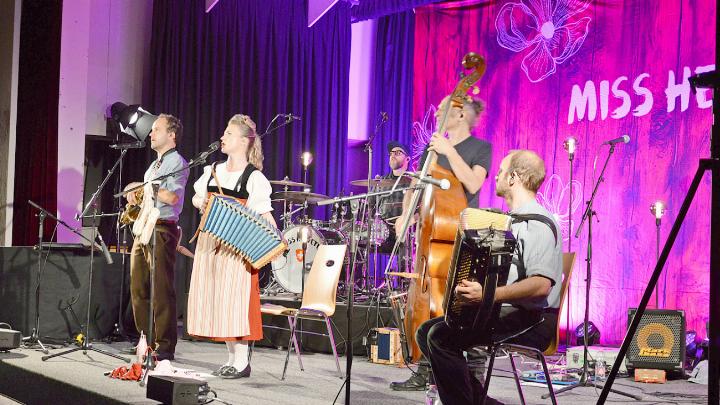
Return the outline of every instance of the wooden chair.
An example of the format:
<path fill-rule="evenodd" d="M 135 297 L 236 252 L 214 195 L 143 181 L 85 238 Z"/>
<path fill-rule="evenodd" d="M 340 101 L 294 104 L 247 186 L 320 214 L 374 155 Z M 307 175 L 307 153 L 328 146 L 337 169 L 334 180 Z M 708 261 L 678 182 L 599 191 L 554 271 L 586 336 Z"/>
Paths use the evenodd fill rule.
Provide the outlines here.
<path fill-rule="evenodd" d="M 296 331 L 297 319 L 326 322 L 327 335 L 310 332 L 303 333 L 320 335 L 329 337 L 339 377 L 344 379 L 344 375 L 341 371 L 330 320 L 335 311 L 337 287 L 347 247 L 346 245 L 321 245 L 316 254 L 310 271 L 306 279 L 301 306 L 297 309 L 274 305 L 262 305 L 261 313 L 288 317 L 290 334 L 284 367 L 281 380 L 284 380 L 289 360 L 290 352 L 294 348 L 300 367 L 304 372 L 299 346 L 297 342 Z"/>
<path fill-rule="evenodd" d="M 524 330 L 514 335 L 493 343 L 488 348 L 488 365 L 484 388 L 480 402 L 482 404 L 486 398 L 492 373 L 495 356 L 499 350 L 503 350 L 508 353 L 520 399 L 521 404 L 526 404 L 522 390 L 517 368 L 514 360 L 514 356 L 520 354 L 536 359 L 541 363 L 552 403 L 557 404 L 550 374 L 547 367 L 545 356 L 555 354 L 558 348 L 560 331 L 559 328 L 559 321 L 562 311 L 573 269 L 576 257 L 576 253 L 563 253 L 563 277 L 560 294 L 560 306 L 558 312 L 558 319 L 555 336 L 548 347 L 544 352 L 532 347 L 515 344 L 508 342 L 518 338 L 525 334 L 530 332 L 545 321 L 544 319 Z"/>

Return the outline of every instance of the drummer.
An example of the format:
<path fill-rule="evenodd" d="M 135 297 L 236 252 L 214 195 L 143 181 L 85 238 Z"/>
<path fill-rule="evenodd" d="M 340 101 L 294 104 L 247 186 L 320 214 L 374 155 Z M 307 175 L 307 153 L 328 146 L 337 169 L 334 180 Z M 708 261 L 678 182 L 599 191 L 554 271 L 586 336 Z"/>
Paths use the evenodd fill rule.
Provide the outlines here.
<path fill-rule="evenodd" d="M 410 162 L 410 149 L 403 143 L 396 141 L 392 141 L 387 144 L 387 148 L 389 155 L 388 161 L 391 172 L 382 177 L 385 179 L 390 179 L 395 181 L 402 176 L 396 187 L 402 187 L 409 186 L 412 179 L 403 175 L 408 169 Z M 390 224 L 389 229 L 390 235 L 381 246 L 378 247 L 378 251 L 382 253 L 390 253 L 395 242 L 395 232 L 393 224 L 396 218 L 402 214 L 403 192 L 397 192 L 383 198 L 379 204 L 379 209 L 381 218 Z"/>

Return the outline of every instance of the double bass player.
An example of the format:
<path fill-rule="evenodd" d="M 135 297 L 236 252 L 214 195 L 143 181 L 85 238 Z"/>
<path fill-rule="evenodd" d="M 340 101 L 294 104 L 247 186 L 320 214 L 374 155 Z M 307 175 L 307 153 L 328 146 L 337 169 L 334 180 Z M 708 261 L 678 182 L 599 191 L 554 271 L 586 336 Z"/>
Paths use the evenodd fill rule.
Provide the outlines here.
<path fill-rule="evenodd" d="M 435 204 L 444 204 L 443 208 L 436 206 L 429 208 L 424 204 L 420 206 L 420 227 L 418 237 L 422 237 L 422 231 L 428 233 L 433 226 L 423 222 L 435 220 L 453 222 L 450 226 L 452 235 L 446 243 L 418 243 L 415 271 L 420 273 L 424 267 L 430 275 L 436 271 L 440 271 L 439 277 L 430 277 L 429 285 L 413 285 L 409 293 L 405 332 L 407 340 L 412 348 L 412 358 L 419 363 L 418 370 L 408 380 L 401 382 L 391 382 L 390 389 L 401 391 L 424 390 L 428 380 L 429 369 L 427 360 L 421 354 L 414 338 L 415 330 L 426 320 L 442 315 L 442 301 L 454 235 L 460 211 L 468 206 L 478 207 L 478 194 L 487 179 L 491 164 L 491 148 L 490 144 L 473 136 L 471 132 L 477 125 L 479 117 L 485 106 L 480 100 L 465 96 L 460 101 L 447 96 L 442 100 L 436 114 L 438 132 L 434 133 L 419 164 L 424 164 L 430 152 L 437 156 L 435 164 L 438 179 L 445 173 L 452 177 L 452 188 L 446 192 L 438 190 Z M 409 201 L 406 197 L 403 214 L 395 224 L 396 233 L 400 234 L 403 227 L 402 219 L 406 217 Z M 422 211 L 430 211 L 437 216 L 445 214 L 446 218 L 426 218 L 431 213 Z M 425 237 L 434 238 L 430 234 Z"/>

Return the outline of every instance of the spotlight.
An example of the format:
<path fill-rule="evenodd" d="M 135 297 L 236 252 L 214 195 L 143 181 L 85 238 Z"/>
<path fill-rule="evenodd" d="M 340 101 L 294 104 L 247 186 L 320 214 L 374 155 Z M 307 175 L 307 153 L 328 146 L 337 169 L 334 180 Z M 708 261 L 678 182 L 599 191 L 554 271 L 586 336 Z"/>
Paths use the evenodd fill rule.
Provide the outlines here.
<path fill-rule="evenodd" d="M 563 147 L 568 153 L 571 161 L 573 159 L 578 143 L 578 141 L 573 137 L 568 137 L 563 143 Z"/>
<path fill-rule="evenodd" d="M 588 322 L 588 346 L 595 345 L 599 343 L 601 334 L 599 330 L 593 322 Z M 575 330 L 576 344 L 578 346 L 584 346 L 584 324 L 581 324 L 577 326 Z"/>
<path fill-rule="evenodd" d="M 656 220 L 660 220 L 664 214 L 666 210 L 664 204 L 661 200 L 656 200 L 650 207 L 650 212 L 655 216 Z"/>
<path fill-rule="evenodd" d="M 119 124 L 121 132 L 129 135 L 139 141 L 144 141 L 152 130 L 152 125 L 158 117 L 145 110 L 139 105 L 127 105 L 121 102 L 116 102 L 110 107 L 111 118 Z"/>
<path fill-rule="evenodd" d="M 313 155 L 309 152 L 304 152 L 301 156 L 302 165 L 306 168 L 312 163 L 313 159 Z"/>

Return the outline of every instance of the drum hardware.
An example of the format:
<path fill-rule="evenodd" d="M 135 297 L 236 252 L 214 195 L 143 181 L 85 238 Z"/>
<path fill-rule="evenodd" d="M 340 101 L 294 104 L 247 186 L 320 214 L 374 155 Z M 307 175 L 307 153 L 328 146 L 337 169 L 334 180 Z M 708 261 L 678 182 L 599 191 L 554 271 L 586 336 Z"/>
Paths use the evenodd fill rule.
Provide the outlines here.
<path fill-rule="evenodd" d="M 285 187 L 285 188 L 290 187 L 301 187 L 305 188 L 310 187 L 310 185 L 305 183 L 297 182 L 290 180 L 288 176 L 285 176 L 283 180 L 270 180 L 269 182 L 274 185 L 277 185 Z"/>
<path fill-rule="evenodd" d="M 354 186 L 363 187 L 371 189 L 392 187 L 395 183 L 396 180 L 384 178 L 376 177 L 370 180 L 364 179 L 350 181 L 350 184 Z"/>
<path fill-rule="evenodd" d="M 328 196 L 321 194 L 309 192 L 289 191 L 280 191 L 272 194 L 271 197 L 273 199 L 284 200 L 288 202 L 302 204 L 306 203 L 311 204 L 315 204 L 321 201 L 326 201 L 330 198 Z"/>

